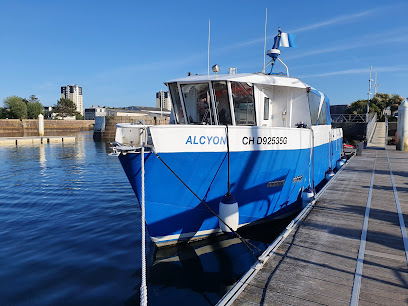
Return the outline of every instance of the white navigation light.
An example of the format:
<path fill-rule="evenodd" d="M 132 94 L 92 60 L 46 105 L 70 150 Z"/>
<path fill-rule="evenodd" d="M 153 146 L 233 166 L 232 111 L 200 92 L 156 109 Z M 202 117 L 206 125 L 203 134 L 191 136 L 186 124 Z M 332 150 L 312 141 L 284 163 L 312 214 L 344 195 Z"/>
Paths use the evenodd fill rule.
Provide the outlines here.
<path fill-rule="evenodd" d="M 218 73 L 220 70 L 220 68 L 218 64 L 216 64 L 212 66 L 212 70 L 214 73 Z"/>

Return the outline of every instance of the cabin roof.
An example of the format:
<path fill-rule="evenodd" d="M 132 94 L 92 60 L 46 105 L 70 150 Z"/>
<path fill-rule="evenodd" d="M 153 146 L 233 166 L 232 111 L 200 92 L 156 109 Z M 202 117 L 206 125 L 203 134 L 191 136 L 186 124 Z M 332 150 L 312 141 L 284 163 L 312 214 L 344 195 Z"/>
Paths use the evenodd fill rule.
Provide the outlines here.
<path fill-rule="evenodd" d="M 213 81 L 231 81 L 253 83 L 251 84 L 269 85 L 282 86 L 300 88 L 304 88 L 311 87 L 298 79 L 284 76 L 276 75 L 269 75 L 261 73 L 241 73 L 239 74 L 228 74 L 198 75 L 194 75 L 183 78 L 175 79 L 165 82 L 165 84 L 177 82 L 180 83 L 193 83 Z"/>

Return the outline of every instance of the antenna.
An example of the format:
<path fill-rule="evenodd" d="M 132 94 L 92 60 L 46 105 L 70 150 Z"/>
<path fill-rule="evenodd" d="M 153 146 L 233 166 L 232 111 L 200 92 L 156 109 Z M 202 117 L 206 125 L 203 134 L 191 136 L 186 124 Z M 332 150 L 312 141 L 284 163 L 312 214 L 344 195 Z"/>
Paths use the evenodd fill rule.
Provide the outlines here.
<path fill-rule="evenodd" d="M 264 48 L 264 60 L 263 67 L 264 67 L 262 71 L 264 74 L 265 72 L 265 63 L 266 49 L 266 45 L 267 29 L 267 9 L 266 7 L 265 23 L 265 33 Z"/>
<path fill-rule="evenodd" d="M 210 20 L 209 18 L 209 23 L 208 38 L 208 74 L 209 76 L 210 66 Z"/>

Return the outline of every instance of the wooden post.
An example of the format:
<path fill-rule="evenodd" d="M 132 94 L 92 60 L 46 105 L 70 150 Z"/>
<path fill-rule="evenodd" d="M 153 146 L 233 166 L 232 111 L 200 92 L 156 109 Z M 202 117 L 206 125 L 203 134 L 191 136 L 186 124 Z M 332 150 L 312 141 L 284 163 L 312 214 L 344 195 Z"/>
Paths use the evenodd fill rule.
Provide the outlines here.
<path fill-rule="evenodd" d="M 39 136 L 44 136 L 44 116 L 41 114 L 39 114 L 38 117 L 38 128 Z"/>

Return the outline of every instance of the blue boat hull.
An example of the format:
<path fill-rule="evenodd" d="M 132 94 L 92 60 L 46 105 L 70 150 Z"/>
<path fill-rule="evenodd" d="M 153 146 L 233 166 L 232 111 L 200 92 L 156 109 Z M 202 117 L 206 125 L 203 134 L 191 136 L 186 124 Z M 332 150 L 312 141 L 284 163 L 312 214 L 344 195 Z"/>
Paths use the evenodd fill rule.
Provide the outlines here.
<path fill-rule="evenodd" d="M 314 148 L 313 161 L 310 163 L 310 149 L 288 150 L 273 150 L 234 152 L 230 152 L 230 172 L 231 192 L 239 203 L 239 222 L 240 226 L 267 218 L 274 218 L 298 209 L 300 192 L 310 184 L 316 186 L 325 179 L 325 174 L 329 167 L 334 169 L 341 154 L 342 142 L 341 138 Z M 151 151 L 145 154 L 145 188 L 146 222 L 149 233 L 155 243 L 159 245 L 168 244 L 193 237 L 207 236 L 212 233 L 219 232 L 218 220 L 176 177 Z M 211 209 L 217 213 L 220 200 L 227 191 L 227 154 L 223 152 L 186 152 L 182 153 L 163 153 L 159 154 L 161 158 Z M 141 178 L 140 174 L 141 156 L 137 153 L 119 154 L 120 161 L 138 199 L 141 199 Z"/>

